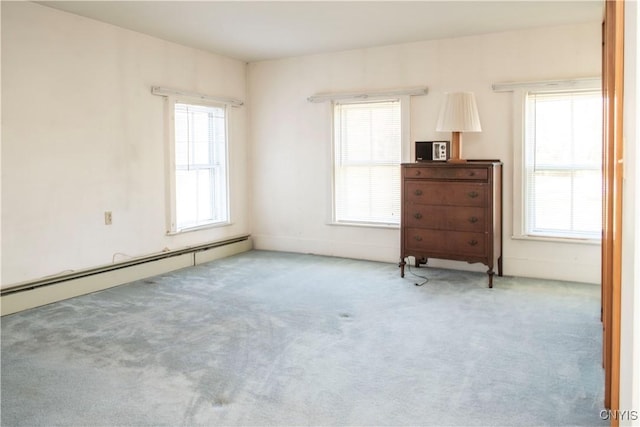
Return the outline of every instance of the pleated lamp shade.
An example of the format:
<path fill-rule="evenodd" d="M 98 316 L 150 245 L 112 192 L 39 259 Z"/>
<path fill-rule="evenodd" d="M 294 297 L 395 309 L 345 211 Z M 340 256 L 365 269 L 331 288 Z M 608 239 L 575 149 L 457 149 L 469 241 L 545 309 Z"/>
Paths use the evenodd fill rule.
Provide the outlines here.
<path fill-rule="evenodd" d="M 462 149 L 461 132 L 481 132 L 481 127 L 475 97 L 473 93 L 469 92 L 459 92 L 455 93 L 446 93 L 445 98 L 440 111 L 437 124 L 436 131 L 452 131 L 451 152 L 450 162 L 465 162 L 462 158 Z"/>
<path fill-rule="evenodd" d="M 474 93 L 470 92 L 460 92 L 456 93 L 446 93 L 445 98 L 439 116 L 436 129 L 438 131 L 473 132 L 477 132 L 481 131 L 481 127 Z"/>

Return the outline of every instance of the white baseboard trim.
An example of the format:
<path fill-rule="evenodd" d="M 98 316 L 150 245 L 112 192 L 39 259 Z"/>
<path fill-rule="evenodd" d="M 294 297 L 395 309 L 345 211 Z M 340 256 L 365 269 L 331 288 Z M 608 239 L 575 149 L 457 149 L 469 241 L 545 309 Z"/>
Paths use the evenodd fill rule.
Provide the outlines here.
<path fill-rule="evenodd" d="M 253 246 L 252 240 L 250 237 L 249 239 L 235 243 L 195 252 L 194 255 L 194 265 L 197 265 L 223 258 L 252 250 Z"/>
<path fill-rule="evenodd" d="M 254 245 L 256 249 L 304 253 L 395 263 L 399 261 L 400 246 L 377 244 L 359 241 L 343 242 L 324 240 L 306 239 L 254 234 Z M 582 260 L 575 260 L 571 263 L 564 260 L 524 258 L 505 256 L 503 253 L 503 274 L 512 276 L 587 283 L 596 284 L 600 283 L 600 266 L 598 262 L 590 262 Z M 465 262 L 437 259 L 430 259 L 428 265 L 432 267 L 469 271 L 486 272 L 488 267 L 483 264 L 479 263 L 469 264 Z"/>
<path fill-rule="evenodd" d="M 367 260 L 371 261 L 395 263 L 399 262 L 399 257 L 400 251 L 398 238 L 398 245 L 394 245 L 378 244 L 374 242 L 346 241 L 339 241 L 312 239 L 304 239 L 266 235 L 256 235 L 252 235 L 255 249 L 309 254 Z"/>
<path fill-rule="evenodd" d="M 226 257 L 251 250 L 253 241 L 249 238 L 244 240 L 206 249 L 195 249 L 191 252 L 182 253 L 178 255 L 169 255 L 164 258 L 118 268 L 95 274 L 64 280 L 45 286 L 26 287 L 18 291 L 0 296 L 0 314 L 3 316 L 70 298 L 95 292 L 150 277 Z"/>
<path fill-rule="evenodd" d="M 506 276 L 523 277 L 537 279 L 576 282 L 591 284 L 600 284 L 600 269 L 599 264 L 595 263 L 590 264 L 582 263 L 570 263 L 547 260 L 523 259 L 508 257 L 504 257 L 503 262 L 503 274 Z M 429 259 L 428 266 L 433 267 L 457 270 L 480 272 L 487 272 L 487 266 L 480 263 L 469 264 L 465 262 L 436 259 Z M 496 278 L 498 273 L 496 269 Z"/>
<path fill-rule="evenodd" d="M 601 267 L 599 262 L 579 262 L 581 261 L 568 262 L 545 259 L 519 258 L 513 257 L 505 257 L 503 262 L 505 275 L 520 277 L 536 278 L 596 284 L 600 284 L 601 280 Z"/>

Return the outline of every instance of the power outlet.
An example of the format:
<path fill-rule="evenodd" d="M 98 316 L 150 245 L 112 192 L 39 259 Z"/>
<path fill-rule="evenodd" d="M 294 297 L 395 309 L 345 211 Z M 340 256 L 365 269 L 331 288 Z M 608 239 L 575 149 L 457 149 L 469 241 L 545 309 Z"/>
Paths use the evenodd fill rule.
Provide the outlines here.
<path fill-rule="evenodd" d="M 112 212 L 110 211 L 105 211 L 104 216 L 105 225 L 111 225 L 112 223 Z"/>

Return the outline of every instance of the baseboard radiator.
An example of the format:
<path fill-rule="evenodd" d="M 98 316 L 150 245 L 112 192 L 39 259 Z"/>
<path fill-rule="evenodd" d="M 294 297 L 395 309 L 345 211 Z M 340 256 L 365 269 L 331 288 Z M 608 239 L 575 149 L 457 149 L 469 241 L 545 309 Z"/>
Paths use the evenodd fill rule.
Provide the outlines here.
<path fill-rule="evenodd" d="M 23 283 L 0 290 L 0 312 L 2 316 L 86 294 L 180 269 L 200 264 L 251 250 L 253 246 L 250 235 L 246 235 L 223 241 L 210 243 L 133 259 L 115 264 L 79 271 L 72 273 Z"/>

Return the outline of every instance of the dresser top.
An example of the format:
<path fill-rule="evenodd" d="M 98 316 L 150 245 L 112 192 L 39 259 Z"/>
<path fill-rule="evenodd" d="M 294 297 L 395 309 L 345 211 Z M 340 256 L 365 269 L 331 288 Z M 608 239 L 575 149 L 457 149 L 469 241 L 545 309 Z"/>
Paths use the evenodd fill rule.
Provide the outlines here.
<path fill-rule="evenodd" d="M 432 161 L 426 161 L 406 163 L 402 163 L 402 166 L 407 167 L 454 167 L 471 168 L 481 166 L 498 165 L 502 165 L 502 162 L 499 160 L 490 159 L 492 160 L 468 160 L 465 162 L 458 162 Z"/>

